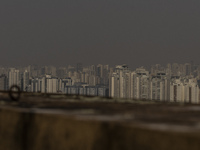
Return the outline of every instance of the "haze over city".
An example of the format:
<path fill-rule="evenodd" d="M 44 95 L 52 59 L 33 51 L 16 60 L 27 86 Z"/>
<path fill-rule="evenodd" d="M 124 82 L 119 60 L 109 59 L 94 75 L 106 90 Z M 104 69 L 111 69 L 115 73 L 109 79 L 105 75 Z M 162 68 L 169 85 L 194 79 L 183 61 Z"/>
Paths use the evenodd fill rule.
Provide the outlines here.
<path fill-rule="evenodd" d="M 48 65 L 63 66 L 70 64 L 75 64 L 78 62 L 82 62 L 87 65 L 94 64 L 109 64 L 114 66 L 116 64 L 128 64 L 130 68 L 134 68 L 151 64 L 183 63 L 193 61 L 200 65 L 198 52 L 200 48 L 200 22 L 199 17 L 200 11 L 199 7 L 200 1 L 196 0 L 128 0 L 114 0 L 116 1 L 106 0 L 101 1 L 93 0 L 84 0 L 68 1 L 62 0 L 58 1 L 48 0 L 42 0 L 28 1 L 22 0 L 18 1 L 12 0 L 0 0 L 0 16 L 1 20 L 0 27 L 0 50 L 1 48 L 0 63 L 3 66 L 18 66 L 26 64 Z"/>
<path fill-rule="evenodd" d="M 113 150 L 200 150 L 200 48 L 200 0 L 0 0 L 0 150 Z"/>

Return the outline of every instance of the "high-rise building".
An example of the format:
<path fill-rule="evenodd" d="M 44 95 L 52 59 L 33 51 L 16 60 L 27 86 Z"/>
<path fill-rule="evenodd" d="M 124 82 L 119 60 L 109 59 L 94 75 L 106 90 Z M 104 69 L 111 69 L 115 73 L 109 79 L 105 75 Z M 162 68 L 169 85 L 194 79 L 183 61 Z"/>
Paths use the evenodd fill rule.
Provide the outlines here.
<path fill-rule="evenodd" d="M 149 99 L 155 100 L 166 101 L 169 99 L 169 85 L 170 87 L 169 82 L 169 80 L 166 75 L 165 73 L 157 73 L 157 75 L 156 76 L 152 76 L 150 80 L 149 86 L 150 91 L 149 95 Z"/>
<path fill-rule="evenodd" d="M 133 74 L 133 98 L 136 99 L 149 99 L 149 72 L 142 67 L 141 68 L 137 68 L 135 72 Z"/>
<path fill-rule="evenodd" d="M 9 89 L 12 85 L 16 85 L 20 87 L 21 87 L 21 83 L 20 74 L 19 70 L 14 69 L 16 68 L 11 68 L 8 74 L 8 81 L 9 85 L 8 83 Z"/>
<path fill-rule="evenodd" d="M 22 81 L 21 85 L 23 85 L 21 87 L 23 91 L 27 91 L 28 90 L 29 82 L 29 73 L 26 69 L 23 73 L 22 77 Z"/>
<path fill-rule="evenodd" d="M 6 75 L 1 75 L 0 78 L 0 90 L 7 90 L 7 79 Z"/>
<path fill-rule="evenodd" d="M 175 78 L 177 79 L 172 79 L 170 83 L 170 101 L 173 102 L 186 102 L 195 103 L 199 103 L 199 88 L 197 84 L 197 83 L 194 78 L 192 79 L 185 79 L 187 78 L 183 79 L 179 78 L 180 79 Z"/>
<path fill-rule="evenodd" d="M 58 91 L 58 78 L 47 78 L 46 81 L 46 92 L 49 93 L 57 93 Z"/>
<path fill-rule="evenodd" d="M 62 93 L 66 93 L 66 87 L 68 86 L 72 86 L 72 79 L 70 78 L 64 78 L 66 79 L 61 79 L 60 82 L 61 82 L 61 86 L 60 90 Z"/>
<path fill-rule="evenodd" d="M 129 85 L 131 81 L 128 80 L 130 80 L 130 76 L 129 75 L 131 72 L 128 67 L 127 65 L 119 65 L 115 67 L 115 71 L 112 74 L 111 79 L 110 77 L 109 90 L 110 88 L 109 95 L 110 97 L 123 98 L 129 98 L 129 95 L 127 95 L 127 90 L 129 91 L 130 86 Z"/>

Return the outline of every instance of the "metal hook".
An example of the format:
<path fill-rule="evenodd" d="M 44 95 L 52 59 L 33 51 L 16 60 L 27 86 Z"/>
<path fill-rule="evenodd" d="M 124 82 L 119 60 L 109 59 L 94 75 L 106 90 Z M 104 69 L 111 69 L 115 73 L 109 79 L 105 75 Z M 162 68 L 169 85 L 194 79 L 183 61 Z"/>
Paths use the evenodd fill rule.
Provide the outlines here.
<path fill-rule="evenodd" d="M 9 91 L 9 95 L 12 101 L 19 101 L 21 93 L 20 87 L 16 85 L 12 85 L 14 86 L 11 86 Z M 14 94 L 17 94 L 17 96 L 12 95 Z M 14 89 L 17 89 L 17 91 L 14 91 Z"/>

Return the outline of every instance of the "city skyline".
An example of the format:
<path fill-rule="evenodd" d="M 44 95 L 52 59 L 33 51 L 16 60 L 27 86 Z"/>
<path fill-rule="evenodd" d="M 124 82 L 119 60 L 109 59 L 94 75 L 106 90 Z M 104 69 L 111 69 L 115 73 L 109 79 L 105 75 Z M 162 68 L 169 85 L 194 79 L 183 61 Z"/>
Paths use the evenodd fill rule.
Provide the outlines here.
<path fill-rule="evenodd" d="M 126 150 L 137 149 L 141 150 L 152 149 L 158 150 L 175 149 L 200 149 L 199 139 L 200 123 L 200 59 L 199 55 L 200 49 L 200 0 L 57 0 L 0 0 L 0 137 L 0 149 L 11 150 L 19 149 L 26 150 L 80 149 L 95 150 Z"/>
<path fill-rule="evenodd" d="M 121 65 L 116 65 L 113 67 L 101 64 L 95 65 L 85 66 L 81 63 L 77 63 L 76 66 L 69 65 L 66 67 L 44 66 L 31 66 L 16 68 L 0 68 L 0 90 L 8 90 L 13 85 L 17 85 L 22 91 L 31 92 L 54 93 L 73 94 L 80 95 L 97 96 L 117 98 L 155 100 L 171 102 L 181 102 L 200 103 L 200 65 L 197 65 L 193 62 L 189 63 L 179 64 L 178 63 L 168 64 L 165 66 L 159 65 L 161 64 L 152 65 L 149 70 L 143 67 L 139 67 L 133 70 L 125 64 Z"/>

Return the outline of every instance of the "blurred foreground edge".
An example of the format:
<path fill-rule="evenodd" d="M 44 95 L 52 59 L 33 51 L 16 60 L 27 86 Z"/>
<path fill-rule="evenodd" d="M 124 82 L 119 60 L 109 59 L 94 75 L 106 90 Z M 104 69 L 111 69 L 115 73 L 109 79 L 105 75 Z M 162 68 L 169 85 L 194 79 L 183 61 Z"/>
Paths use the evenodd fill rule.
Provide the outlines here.
<path fill-rule="evenodd" d="M 186 150 L 190 149 L 195 150 L 200 150 L 200 105 L 176 103 L 166 103 L 150 101 L 111 99 L 96 97 L 89 97 L 73 95 L 30 93 L 21 93 L 20 100 L 18 101 L 9 101 L 9 92 L 0 93 L 0 149 L 5 150 L 131 150 L 135 149 L 142 150 L 178 150 L 176 149 Z"/>

